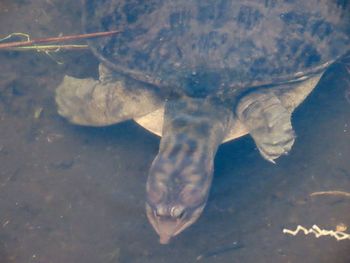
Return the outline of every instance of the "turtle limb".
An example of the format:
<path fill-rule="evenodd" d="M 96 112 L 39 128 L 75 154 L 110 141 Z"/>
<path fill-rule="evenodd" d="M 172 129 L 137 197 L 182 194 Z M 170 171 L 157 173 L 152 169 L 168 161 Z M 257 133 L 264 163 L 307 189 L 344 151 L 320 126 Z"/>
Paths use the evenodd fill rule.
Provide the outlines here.
<path fill-rule="evenodd" d="M 162 106 L 162 102 L 157 94 L 157 90 L 152 86 L 112 74 L 107 68 L 100 64 L 99 70 L 100 76 L 98 81 L 91 78 L 84 79 L 80 79 L 68 76 L 65 76 L 62 82 L 58 87 L 56 91 L 56 101 L 58 108 L 58 113 L 62 116 L 66 118 L 71 122 L 75 124 L 93 126 L 103 126 L 117 123 L 125 120 L 143 116 L 153 111 Z"/>
<path fill-rule="evenodd" d="M 238 117 L 253 138 L 262 156 L 267 160 L 272 162 L 283 154 L 287 154 L 293 145 L 295 138 L 295 134 L 292 127 L 291 120 L 291 115 L 295 108 L 299 106 L 316 86 L 324 72 L 321 72 L 303 80 L 283 85 L 279 87 L 274 87 L 273 90 L 267 89 L 257 92 L 249 94 L 242 98 L 236 109 L 236 113 Z"/>
<path fill-rule="evenodd" d="M 264 92 L 258 92 L 250 94 L 243 98 L 241 100 L 237 107 L 236 113 L 241 122 L 246 126 L 254 140 L 262 156 L 268 161 L 272 162 L 283 154 L 287 154 L 290 150 L 295 140 L 295 134 L 292 127 L 291 120 L 291 112 L 286 109 L 282 104 L 280 99 L 271 91 L 266 91 Z"/>

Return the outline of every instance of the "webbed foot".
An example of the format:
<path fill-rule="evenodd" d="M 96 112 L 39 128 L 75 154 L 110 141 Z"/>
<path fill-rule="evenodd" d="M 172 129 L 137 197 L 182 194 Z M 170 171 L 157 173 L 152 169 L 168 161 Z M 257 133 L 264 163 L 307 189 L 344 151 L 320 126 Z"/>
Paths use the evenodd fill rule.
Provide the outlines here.
<path fill-rule="evenodd" d="M 127 85 L 125 80 L 121 77 L 114 77 L 112 73 L 102 66 L 100 66 L 100 80 L 95 80 L 91 78 L 82 79 L 66 76 L 56 90 L 56 101 L 58 108 L 58 113 L 73 123 L 81 125 L 96 126 L 102 126 L 114 124 L 126 120 L 131 119 L 145 115 L 161 107 L 162 102 L 155 89 L 132 80 L 128 80 Z"/>
<path fill-rule="evenodd" d="M 77 124 L 84 125 L 99 126 L 111 124 L 116 122 L 108 112 L 107 107 L 108 109 L 108 94 L 103 88 L 98 81 L 90 78 L 88 79 L 79 79 L 68 76 L 65 76 L 62 82 L 56 90 L 56 103 L 58 107 L 58 113 L 62 116 L 66 118 L 71 122 Z"/>
<path fill-rule="evenodd" d="M 238 117 L 248 129 L 250 134 L 253 138 L 262 156 L 267 160 L 273 163 L 280 156 L 289 152 L 295 140 L 295 134 L 291 122 L 291 113 L 282 105 L 280 100 L 272 93 L 252 93 L 241 99 L 237 107 L 237 112 Z"/>

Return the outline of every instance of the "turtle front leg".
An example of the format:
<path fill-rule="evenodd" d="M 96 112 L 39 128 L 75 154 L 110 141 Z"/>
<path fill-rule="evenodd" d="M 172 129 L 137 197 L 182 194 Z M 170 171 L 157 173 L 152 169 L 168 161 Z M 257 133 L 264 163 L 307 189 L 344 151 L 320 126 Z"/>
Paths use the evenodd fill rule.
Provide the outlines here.
<path fill-rule="evenodd" d="M 66 118 L 71 122 L 75 124 L 91 126 L 102 126 L 114 124 L 126 120 L 131 119 L 145 115 L 157 109 L 162 106 L 162 101 L 158 96 L 155 88 L 136 81 L 127 79 L 121 76 L 116 76 L 108 70 L 104 66 L 100 65 L 100 80 L 95 80 L 91 78 L 82 79 L 66 76 L 56 90 L 56 101 L 58 108 L 58 113 L 62 116 Z"/>
<path fill-rule="evenodd" d="M 289 152 L 295 140 L 295 134 L 292 127 L 291 120 L 291 112 L 285 108 L 279 98 L 270 91 L 261 91 L 263 92 L 249 94 L 242 98 L 237 106 L 236 113 L 241 122 L 248 128 L 250 134 L 253 138 L 262 156 L 267 160 L 273 163 L 280 156 Z"/>

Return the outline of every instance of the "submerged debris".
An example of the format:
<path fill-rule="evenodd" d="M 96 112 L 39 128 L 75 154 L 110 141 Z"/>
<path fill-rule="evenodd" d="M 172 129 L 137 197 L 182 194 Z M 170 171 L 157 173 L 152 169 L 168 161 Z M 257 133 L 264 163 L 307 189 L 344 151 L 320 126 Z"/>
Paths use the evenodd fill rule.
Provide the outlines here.
<path fill-rule="evenodd" d="M 337 241 L 349 239 L 350 241 L 350 234 L 348 234 L 339 230 L 344 230 L 344 231 L 348 228 L 343 224 L 341 224 L 341 227 L 337 226 L 337 230 L 336 231 L 330 230 L 320 229 L 317 225 L 313 225 L 312 228 L 308 229 L 300 225 L 297 226 L 296 230 L 283 229 L 283 233 L 285 234 L 289 234 L 294 236 L 298 234 L 300 230 L 301 231 L 306 235 L 311 234 L 314 234 L 316 238 L 318 238 L 322 236 L 331 236 L 338 240 Z"/>
<path fill-rule="evenodd" d="M 34 110 L 34 119 L 39 119 L 41 116 L 43 111 L 43 107 L 40 106 L 38 107 Z"/>
<path fill-rule="evenodd" d="M 339 191 L 320 191 L 318 192 L 314 192 L 310 194 L 310 196 L 314 196 L 327 195 L 332 195 L 339 196 L 350 197 L 350 193 L 349 192 Z"/>
<path fill-rule="evenodd" d="M 197 261 L 201 260 L 205 258 L 215 257 L 221 254 L 233 251 L 244 247 L 244 245 L 240 243 L 236 242 L 232 242 L 234 243 L 225 246 L 219 247 L 210 251 L 204 253 L 200 255 L 196 258 Z"/>

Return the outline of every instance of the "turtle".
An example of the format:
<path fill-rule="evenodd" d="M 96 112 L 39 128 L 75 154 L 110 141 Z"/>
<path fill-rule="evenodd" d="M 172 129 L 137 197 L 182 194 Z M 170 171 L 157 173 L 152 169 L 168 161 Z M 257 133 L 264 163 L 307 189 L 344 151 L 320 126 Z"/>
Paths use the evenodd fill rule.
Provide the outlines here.
<path fill-rule="evenodd" d="M 83 0 L 82 22 L 85 33 L 116 30 L 118 34 L 111 37 L 88 40 L 89 47 L 100 62 L 98 79 L 90 78 L 80 79 L 66 75 L 56 90 L 56 102 L 59 114 L 74 124 L 90 126 L 106 126 L 132 119 L 161 137 L 159 151 L 150 167 L 146 187 L 146 213 L 149 221 L 159 236 L 160 243 L 165 244 L 197 220 L 206 205 L 214 171 L 214 158 L 219 146 L 226 141 L 248 134 L 252 137 L 261 156 L 272 163 L 279 157 L 290 152 L 296 137 L 292 125 L 292 113 L 305 99 L 315 87 L 328 67 L 341 59 L 350 47 L 350 2 L 337 0 L 220 0 L 216 1 L 206 0 Z"/>

